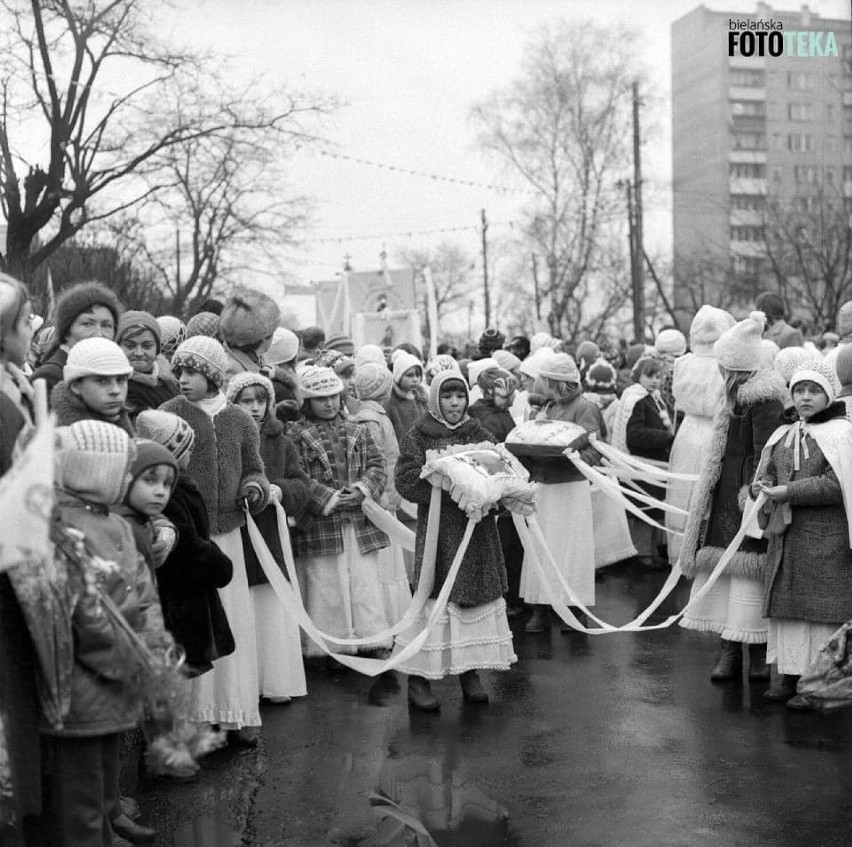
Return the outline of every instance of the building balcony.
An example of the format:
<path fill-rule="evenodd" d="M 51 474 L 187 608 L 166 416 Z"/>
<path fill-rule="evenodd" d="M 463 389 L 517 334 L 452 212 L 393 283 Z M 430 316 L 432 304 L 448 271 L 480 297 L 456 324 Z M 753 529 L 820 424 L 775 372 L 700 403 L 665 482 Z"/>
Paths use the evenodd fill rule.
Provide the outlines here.
<path fill-rule="evenodd" d="M 731 101 L 766 101 L 766 87 L 737 86 L 729 86 L 728 96 Z"/>
<path fill-rule="evenodd" d="M 750 56 L 744 56 L 737 52 L 733 56 L 729 56 L 728 62 L 729 68 L 740 68 L 750 70 L 766 68 L 766 56 L 760 56 L 756 55 Z"/>
<path fill-rule="evenodd" d="M 734 163 L 748 163 L 765 164 L 767 161 L 767 150 L 740 150 L 731 150 L 729 153 L 729 162 Z"/>
<path fill-rule="evenodd" d="M 741 178 L 731 177 L 729 180 L 729 194 L 768 195 L 768 183 L 766 179 L 750 178 Z"/>
<path fill-rule="evenodd" d="M 731 226 L 753 226 L 758 227 L 764 225 L 764 217 L 762 212 L 753 210 L 738 210 L 734 209 L 730 211 L 729 222 Z"/>
<path fill-rule="evenodd" d="M 766 257 L 765 245 L 761 242 L 730 241 L 729 244 L 730 253 L 734 256 L 761 258 Z"/>

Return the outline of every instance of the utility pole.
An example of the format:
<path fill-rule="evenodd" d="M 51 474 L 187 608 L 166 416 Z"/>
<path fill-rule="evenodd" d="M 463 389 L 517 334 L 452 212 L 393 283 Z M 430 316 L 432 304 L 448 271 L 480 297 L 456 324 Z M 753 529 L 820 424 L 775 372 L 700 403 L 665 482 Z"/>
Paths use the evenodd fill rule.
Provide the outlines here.
<path fill-rule="evenodd" d="M 490 297 L 488 277 L 487 252 L 487 231 L 488 227 L 485 210 L 481 209 L 482 236 L 483 281 L 484 287 L 484 301 L 485 323 L 487 329 L 490 325 Z"/>
<path fill-rule="evenodd" d="M 640 103 L 638 89 L 638 84 L 635 80 L 632 85 L 634 174 L 633 187 L 633 265 L 635 269 L 633 277 L 633 316 L 634 332 L 637 342 L 644 343 L 645 335 L 645 306 L 643 272 L 643 257 L 644 253 L 643 236 L 642 184 L 639 111 Z"/>
<path fill-rule="evenodd" d="M 532 258 L 532 271 L 534 287 L 534 296 L 536 319 L 541 320 L 539 289 L 538 279 L 537 256 L 533 251 Z"/>

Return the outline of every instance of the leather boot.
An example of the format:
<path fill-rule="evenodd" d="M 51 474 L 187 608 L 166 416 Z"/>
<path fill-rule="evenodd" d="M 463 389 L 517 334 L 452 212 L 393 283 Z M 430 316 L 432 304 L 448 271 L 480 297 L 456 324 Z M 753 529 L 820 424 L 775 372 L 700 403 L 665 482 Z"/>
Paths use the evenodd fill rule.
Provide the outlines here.
<path fill-rule="evenodd" d="M 462 689 L 464 701 L 471 703 L 489 703 L 489 696 L 482 686 L 476 670 L 472 670 L 462 673 L 459 677 L 459 681 Z"/>
<path fill-rule="evenodd" d="M 527 622 L 525 626 L 525 632 L 533 634 L 545 632 L 549 627 L 549 606 L 537 604 L 533 606 L 533 614 Z"/>
<path fill-rule="evenodd" d="M 125 814 L 121 814 L 110 821 L 113 832 L 120 837 L 127 840 L 132 844 L 146 844 L 153 843 L 156 837 L 156 830 L 133 821 Z"/>
<path fill-rule="evenodd" d="M 767 682 L 770 678 L 770 671 L 766 663 L 766 657 L 767 645 L 763 643 L 761 644 L 749 644 L 748 648 L 749 656 L 749 667 L 748 676 L 749 682 Z"/>
<path fill-rule="evenodd" d="M 726 681 L 734 678 L 741 674 L 743 664 L 742 643 L 722 639 L 720 655 L 711 672 L 711 681 Z"/>
<path fill-rule="evenodd" d="M 432 693 L 429 680 L 422 677 L 411 675 L 408 680 L 408 698 L 409 706 L 420 711 L 431 712 L 439 711 L 440 706 L 440 702 L 436 696 Z"/>
<path fill-rule="evenodd" d="M 796 691 L 799 675 L 792 675 L 786 674 L 781 677 L 779 682 L 763 693 L 764 699 L 774 702 L 785 702 L 796 696 Z"/>

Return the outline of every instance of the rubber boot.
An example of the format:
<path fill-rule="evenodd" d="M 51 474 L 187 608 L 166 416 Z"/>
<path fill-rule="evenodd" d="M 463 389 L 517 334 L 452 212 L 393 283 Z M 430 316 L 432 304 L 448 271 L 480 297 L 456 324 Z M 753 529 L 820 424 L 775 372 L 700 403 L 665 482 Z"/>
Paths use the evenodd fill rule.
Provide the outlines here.
<path fill-rule="evenodd" d="M 549 627 L 549 616 L 550 606 L 537 604 L 533 606 L 533 614 L 527 622 L 525 626 L 525 632 L 533 634 L 545 632 Z"/>
<path fill-rule="evenodd" d="M 742 643 L 722 639 L 720 655 L 711 672 L 711 681 L 726 681 L 734 678 L 741 674 L 743 665 Z"/>
<path fill-rule="evenodd" d="M 765 682 L 770 680 L 770 670 L 766 663 L 766 656 L 767 646 L 765 642 L 761 644 L 748 644 L 749 660 L 749 667 L 748 676 L 749 682 Z"/>
<path fill-rule="evenodd" d="M 439 711 L 440 706 L 440 702 L 436 696 L 432 693 L 429 680 L 422 677 L 410 675 L 408 681 L 408 698 L 409 706 L 420 711 L 429 712 Z"/>
<path fill-rule="evenodd" d="M 778 683 L 763 693 L 764 699 L 774 702 L 785 702 L 796 696 L 796 691 L 799 675 L 794 675 L 784 674 Z"/>
<path fill-rule="evenodd" d="M 459 680 L 462 690 L 464 700 L 469 703 L 489 703 L 489 696 L 482 686 L 476 670 L 472 670 L 463 673 L 459 676 Z"/>

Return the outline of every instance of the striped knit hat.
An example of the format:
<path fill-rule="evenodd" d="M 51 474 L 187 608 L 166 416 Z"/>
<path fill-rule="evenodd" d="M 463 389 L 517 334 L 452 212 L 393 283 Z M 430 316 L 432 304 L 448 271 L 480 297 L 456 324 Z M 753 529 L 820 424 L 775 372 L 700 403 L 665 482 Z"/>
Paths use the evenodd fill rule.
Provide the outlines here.
<path fill-rule="evenodd" d="M 197 371 L 205 376 L 219 388 L 223 386 L 225 374 L 228 366 L 228 357 L 222 345 L 214 339 L 202 335 L 190 337 L 182 343 L 176 350 L 172 359 L 172 368 L 176 372 L 185 367 Z"/>
<path fill-rule="evenodd" d="M 180 417 L 172 413 L 154 409 L 141 411 L 135 420 L 136 431 L 139 436 L 157 442 L 169 450 L 176 461 L 180 460 L 187 452 L 192 450 L 195 442 L 195 434 L 190 424 Z"/>
<path fill-rule="evenodd" d="M 302 388 L 302 396 L 306 399 L 320 398 L 334 396 L 343 392 L 344 386 L 337 374 L 330 368 L 312 365 L 303 369 L 300 374 L 300 380 Z"/>

